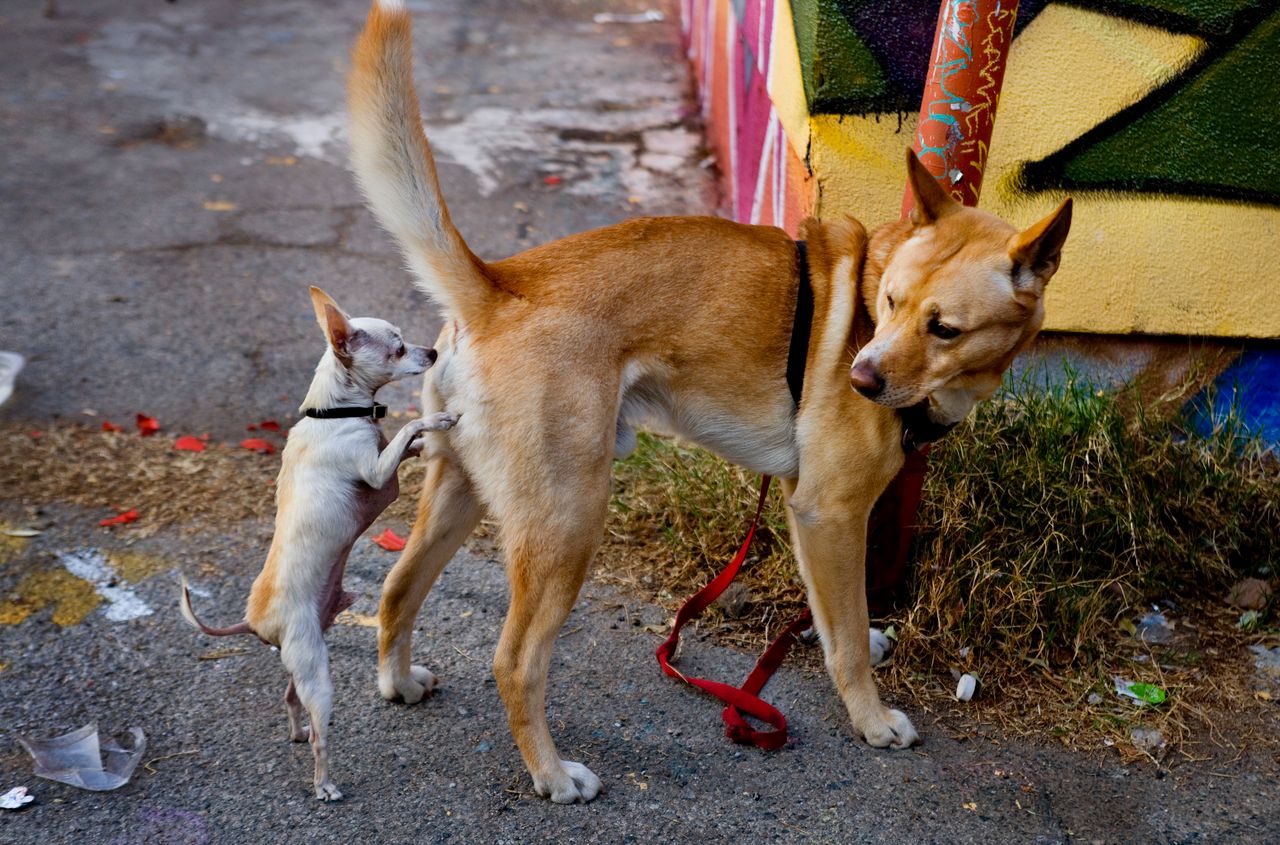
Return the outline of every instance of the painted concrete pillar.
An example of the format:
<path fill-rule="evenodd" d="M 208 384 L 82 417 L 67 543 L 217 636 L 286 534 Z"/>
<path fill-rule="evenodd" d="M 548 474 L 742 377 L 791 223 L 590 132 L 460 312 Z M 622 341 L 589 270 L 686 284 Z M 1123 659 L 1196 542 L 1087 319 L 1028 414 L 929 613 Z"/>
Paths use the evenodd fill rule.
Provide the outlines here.
<path fill-rule="evenodd" d="M 1017 12 L 1017 0 L 945 0 L 941 4 L 913 147 L 922 161 L 955 199 L 967 205 L 977 205 Z M 908 559 L 928 465 L 926 449 L 908 455 L 903 468 L 877 503 L 870 520 L 868 534 L 867 587 L 872 612 L 885 612 L 902 596 L 907 578 Z M 911 210 L 912 200 L 907 189 L 901 211 L 904 218 Z"/>
<path fill-rule="evenodd" d="M 1000 93 L 1017 14 L 1018 0 L 944 0 L 941 5 L 913 146 L 921 160 L 956 200 L 971 206 L 978 203 Z M 903 217 L 910 211 L 910 192 L 904 198 Z"/>

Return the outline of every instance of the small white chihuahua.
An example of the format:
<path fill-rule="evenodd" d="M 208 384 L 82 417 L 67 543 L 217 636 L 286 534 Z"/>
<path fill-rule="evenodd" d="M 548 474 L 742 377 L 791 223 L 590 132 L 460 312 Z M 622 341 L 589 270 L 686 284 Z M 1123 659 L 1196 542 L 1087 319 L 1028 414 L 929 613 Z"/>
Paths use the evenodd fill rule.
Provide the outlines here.
<path fill-rule="evenodd" d="M 386 406 L 374 403 L 375 391 L 391 381 L 425 372 L 437 359 L 435 349 L 404 344 L 398 328 L 378 319 L 350 319 L 324 291 L 310 287 L 312 303 L 329 342 L 300 410 L 306 415 L 290 431 L 277 481 L 275 534 L 263 569 L 253 584 L 243 622 L 226 628 L 209 628 L 195 616 L 184 578 L 180 604 L 184 618 L 209 636 L 251 633 L 277 647 L 290 679 L 285 699 L 292 741 L 311 741 L 315 761 L 314 784 L 316 797 L 327 802 L 342 798 L 329 776 L 326 734 L 332 705 L 332 691 L 327 650 L 322 636 L 337 615 L 357 598 L 341 588 L 345 566 L 353 544 L 383 510 L 398 497 L 397 469 L 403 460 L 423 450 L 422 432 L 452 429 L 458 418 L 445 412 L 408 422 L 388 444 L 377 421 L 385 415 Z M 309 731 L 301 717 L 304 706 L 310 718 Z"/>

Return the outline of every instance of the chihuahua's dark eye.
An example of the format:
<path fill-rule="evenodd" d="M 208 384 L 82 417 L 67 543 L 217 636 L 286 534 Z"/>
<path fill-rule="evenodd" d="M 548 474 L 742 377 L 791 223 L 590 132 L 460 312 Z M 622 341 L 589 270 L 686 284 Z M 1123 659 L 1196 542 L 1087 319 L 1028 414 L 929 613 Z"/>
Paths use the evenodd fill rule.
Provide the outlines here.
<path fill-rule="evenodd" d="M 895 309 L 895 302 L 891 296 L 886 295 L 886 299 L 888 307 L 891 312 Z"/>
<path fill-rule="evenodd" d="M 929 321 L 928 328 L 929 333 L 941 339 L 947 340 L 955 338 L 961 334 L 961 330 L 942 324 L 936 316 Z"/>

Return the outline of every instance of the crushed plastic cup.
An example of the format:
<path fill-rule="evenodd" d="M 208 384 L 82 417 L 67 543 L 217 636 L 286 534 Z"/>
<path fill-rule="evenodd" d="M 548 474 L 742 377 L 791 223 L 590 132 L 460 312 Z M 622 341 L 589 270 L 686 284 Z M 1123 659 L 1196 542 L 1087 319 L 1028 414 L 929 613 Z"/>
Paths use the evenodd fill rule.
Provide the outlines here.
<path fill-rule="evenodd" d="M 112 742 L 101 743 L 96 723 L 89 723 L 81 728 L 63 735 L 47 739 L 36 739 L 20 734 L 16 737 L 32 756 L 36 762 L 35 774 L 40 777 L 93 791 L 106 791 L 115 789 L 127 783 L 140 761 L 146 747 L 146 736 L 140 728 L 130 728 L 129 732 L 133 738 L 133 749 L 126 749 Z"/>

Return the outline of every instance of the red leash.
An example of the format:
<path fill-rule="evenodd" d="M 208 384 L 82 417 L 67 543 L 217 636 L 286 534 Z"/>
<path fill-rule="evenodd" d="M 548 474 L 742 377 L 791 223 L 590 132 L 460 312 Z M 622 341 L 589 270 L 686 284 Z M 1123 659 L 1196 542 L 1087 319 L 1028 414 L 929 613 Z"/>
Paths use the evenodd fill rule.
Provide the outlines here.
<path fill-rule="evenodd" d="M 741 688 L 712 680 L 685 675 L 671 665 L 670 661 L 678 648 L 680 631 L 686 624 L 699 616 L 733 582 L 745 559 L 762 514 L 771 480 L 770 476 L 763 476 L 757 508 L 744 542 L 731 562 L 707 585 L 687 600 L 677 613 L 671 634 L 657 649 L 656 657 L 666 676 L 680 679 L 714 696 L 728 705 L 721 715 L 726 725 L 726 736 L 736 743 L 749 744 L 768 750 L 780 749 L 787 741 L 786 717 L 777 709 L 757 696 L 780 665 L 800 633 L 812 624 L 808 608 L 781 633 L 762 655 Z M 772 726 L 773 730 L 757 731 L 746 722 L 744 715 L 753 717 Z"/>

